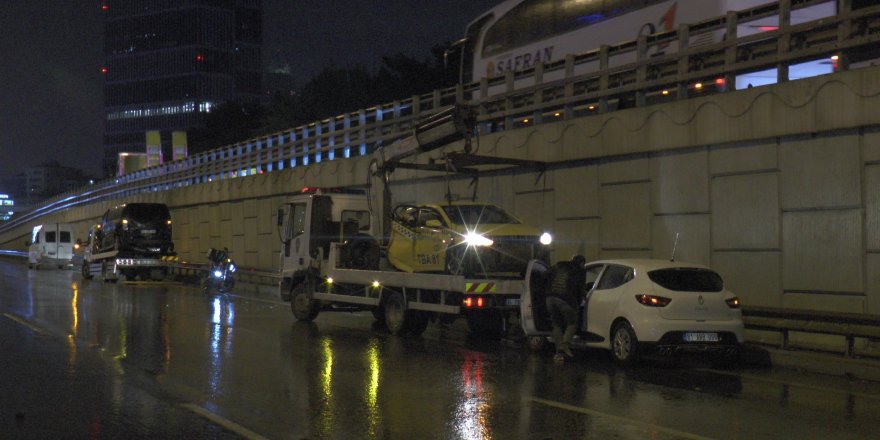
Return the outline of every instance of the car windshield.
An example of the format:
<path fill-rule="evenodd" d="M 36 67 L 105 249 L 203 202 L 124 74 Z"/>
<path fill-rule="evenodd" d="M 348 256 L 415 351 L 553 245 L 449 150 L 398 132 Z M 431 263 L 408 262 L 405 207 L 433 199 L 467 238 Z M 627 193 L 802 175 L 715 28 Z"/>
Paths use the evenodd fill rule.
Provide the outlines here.
<path fill-rule="evenodd" d="M 649 278 L 655 283 L 665 288 L 673 291 L 690 292 L 719 292 L 723 290 L 723 280 L 718 274 L 711 270 L 698 268 L 667 268 L 648 272 Z"/>
<path fill-rule="evenodd" d="M 139 224 L 148 225 L 152 225 L 163 224 L 170 219 L 170 214 L 166 205 L 162 204 L 130 204 L 125 207 L 124 215 L 128 220 Z"/>
<path fill-rule="evenodd" d="M 515 224 L 519 222 L 498 207 L 491 205 L 448 205 L 443 207 L 446 214 L 453 223 L 460 225 L 499 224 Z"/>

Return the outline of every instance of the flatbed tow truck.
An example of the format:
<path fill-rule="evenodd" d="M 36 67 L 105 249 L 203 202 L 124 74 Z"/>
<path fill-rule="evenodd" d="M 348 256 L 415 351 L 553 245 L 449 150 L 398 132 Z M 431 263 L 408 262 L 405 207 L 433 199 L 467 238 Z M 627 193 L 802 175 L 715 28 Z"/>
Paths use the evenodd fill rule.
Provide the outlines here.
<path fill-rule="evenodd" d="M 368 310 L 394 334 L 421 334 L 432 320 L 451 321 L 459 317 L 465 317 L 472 333 L 497 335 L 507 331 L 509 318 L 519 313 L 519 303 L 525 285 L 521 276 L 500 277 L 435 273 L 402 272 L 392 267 L 382 255 L 386 250 L 391 225 L 388 177 L 395 168 L 448 172 L 444 166 L 432 169 L 426 164 L 403 163 L 403 159 L 463 140 L 466 153 L 458 157 L 467 157 L 475 121 L 468 109 L 456 106 L 439 113 L 415 128 L 412 135 L 376 152 L 371 165 L 371 190 L 369 194 L 364 191 L 341 189 L 320 190 L 305 188 L 277 209 L 277 224 L 282 244 L 279 293 L 282 299 L 290 300 L 293 313 L 298 320 L 311 321 L 322 311 L 347 311 Z M 489 163 L 486 159 L 475 157 L 469 163 Z M 514 160 L 506 165 L 523 165 Z"/>

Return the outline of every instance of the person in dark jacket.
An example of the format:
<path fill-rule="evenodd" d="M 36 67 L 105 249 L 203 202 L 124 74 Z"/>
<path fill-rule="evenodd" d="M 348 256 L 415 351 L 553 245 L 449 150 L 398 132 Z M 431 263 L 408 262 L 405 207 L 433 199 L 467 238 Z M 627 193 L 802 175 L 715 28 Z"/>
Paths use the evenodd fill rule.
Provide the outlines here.
<path fill-rule="evenodd" d="M 577 311 L 582 299 L 585 282 L 585 257 L 576 254 L 570 261 L 561 261 L 552 267 L 548 275 L 547 296 L 545 302 L 546 309 L 550 317 L 553 329 L 553 338 L 556 348 L 555 361 L 564 361 L 565 357 L 572 358 L 573 356 L 570 345 L 577 328 Z"/>

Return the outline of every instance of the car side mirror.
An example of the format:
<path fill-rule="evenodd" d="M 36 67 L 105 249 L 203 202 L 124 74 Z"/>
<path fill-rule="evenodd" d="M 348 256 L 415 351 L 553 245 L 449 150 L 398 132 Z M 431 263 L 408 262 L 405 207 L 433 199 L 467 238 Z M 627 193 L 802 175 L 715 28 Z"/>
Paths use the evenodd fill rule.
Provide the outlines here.
<path fill-rule="evenodd" d="M 277 209 L 277 225 L 279 228 L 283 226 L 284 218 L 284 209 L 285 208 L 281 207 Z"/>
<path fill-rule="evenodd" d="M 431 219 L 426 221 L 425 226 L 431 228 L 441 228 L 442 226 L 442 222 L 441 224 L 440 220 L 435 219 Z"/>

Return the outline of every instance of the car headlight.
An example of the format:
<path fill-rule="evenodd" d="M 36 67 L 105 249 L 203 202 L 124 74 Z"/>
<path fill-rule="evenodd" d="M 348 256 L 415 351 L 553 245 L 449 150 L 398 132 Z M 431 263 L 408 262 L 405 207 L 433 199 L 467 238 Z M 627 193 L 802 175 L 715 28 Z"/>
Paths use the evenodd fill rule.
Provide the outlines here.
<path fill-rule="evenodd" d="M 228 267 L 228 269 L 230 272 L 234 272 L 236 271 L 236 267 L 235 264 L 230 263 Z"/>
<path fill-rule="evenodd" d="M 553 239 L 552 235 L 547 232 L 545 232 L 540 236 L 539 241 L 542 245 L 549 245 L 552 243 Z"/>
<path fill-rule="evenodd" d="M 481 247 L 485 247 L 492 246 L 494 242 L 492 240 L 474 232 L 468 232 L 464 238 L 464 242 L 469 246 Z"/>
<path fill-rule="evenodd" d="M 222 271 L 218 270 L 213 271 L 214 277 L 218 278 L 222 277 L 223 274 Z"/>

